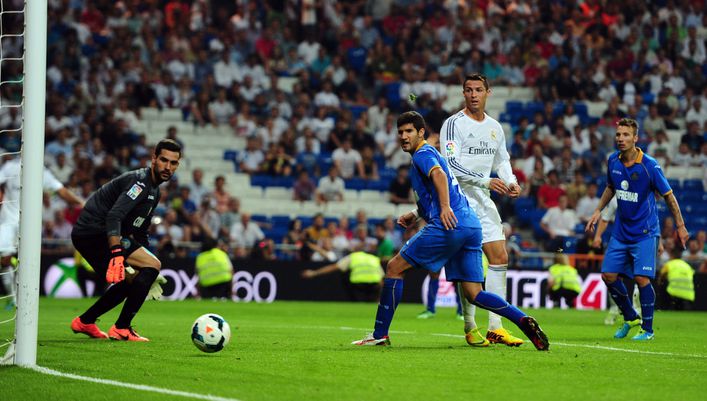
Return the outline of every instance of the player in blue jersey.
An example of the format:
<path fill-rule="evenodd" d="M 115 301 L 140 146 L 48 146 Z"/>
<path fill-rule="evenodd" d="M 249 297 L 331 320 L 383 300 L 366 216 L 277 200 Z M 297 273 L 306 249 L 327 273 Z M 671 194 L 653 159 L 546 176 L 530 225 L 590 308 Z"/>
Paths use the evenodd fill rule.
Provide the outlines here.
<path fill-rule="evenodd" d="M 607 185 L 599 204 L 586 226 L 586 231 L 592 231 L 601 216 L 601 211 L 615 195 L 617 199 L 617 208 L 613 232 L 605 254 L 602 266 L 602 278 L 606 284 L 612 298 L 622 312 L 624 323 L 615 334 L 614 338 L 625 338 L 633 327 L 641 326 L 639 333 L 634 336 L 633 340 L 650 340 L 654 338 L 653 323 L 655 292 L 650 280 L 655 277 L 658 241 L 660 230 L 654 192 L 662 195 L 676 223 L 678 236 L 684 248 L 689 236 L 678 203 L 657 161 L 636 147 L 638 136 L 638 124 L 634 119 L 625 118 L 618 121 L 615 139 L 618 150 L 608 158 Z M 634 309 L 623 281 L 618 279 L 619 274 L 635 279 L 639 289 L 639 295 L 642 311 L 642 319 Z"/>
<path fill-rule="evenodd" d="M 538 350 L 548 350 L 549 342 L 536 320 L 495 294 L 482 290 L 483 276 L 481 243 L 482 237 L 480 222 L 471 208 L 456 179 L 450 172 L 446 162 L 439 152 L 424 141 L 425 121 L 418 112 L 404 112 L 397 120 L 398 136 L 402 150 L 412 155 L 412 166 L 410 176 L 418 208 L 399 217 L 398 224 L 404 227 L 414 223 L 419 216 L 426 220 L 427 225 L 407 242 L 400 251 L 388 263 L 373 332 L 352 345 L 389 345 L 389 328 L 396 308 L 402 295 L 404 273 L 412 267 L 425 269 L 436 273 L 445 265 L 447 280 L 462 283 L 463 294 L 469 302 L 507 318 L 516 324 L 528 337 Z"/>

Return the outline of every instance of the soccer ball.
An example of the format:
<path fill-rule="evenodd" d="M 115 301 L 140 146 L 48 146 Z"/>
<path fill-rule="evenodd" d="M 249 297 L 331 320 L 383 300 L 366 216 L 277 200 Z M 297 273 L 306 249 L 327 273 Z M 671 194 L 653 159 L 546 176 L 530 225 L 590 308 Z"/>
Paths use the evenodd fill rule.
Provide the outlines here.
<path fill-rule="evenodd" d="M 207 353 L 213 353 L 221 350 L 230 342 L 231 333 L 229 324 L 219 315 L 211 313 L 198 317 L 192 327 L 191 338 L 195 346 L 200 350 Z"/>

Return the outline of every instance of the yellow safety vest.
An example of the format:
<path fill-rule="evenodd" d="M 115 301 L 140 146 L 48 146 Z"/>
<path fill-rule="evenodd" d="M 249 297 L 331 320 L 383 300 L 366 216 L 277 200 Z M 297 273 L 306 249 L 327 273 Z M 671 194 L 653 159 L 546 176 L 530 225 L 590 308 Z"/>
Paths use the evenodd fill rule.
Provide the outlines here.
<path fill-rule="evenodd" d="M 560 264 L 555 264 L 549 267 L 549 271 L 554 281 L 552 289 L 554 291 L 564 288 L 578 293 L 581 292 L 581 286 L 579 280 L 579 276 L 576 269 L 573 266 Z"/>
<path fill-rule="evenodd" d="M 364 252 L 355 252 L 350 255 L 350 265 L 349 263 L 350 276 L 349 281 L 354 284 L 377 283 L 381 281 L 384 275 L 380 262 L 380 258 L 374 255 Z"/>
<path fill-rule="evenodd" d="M 200 253 L 196 259 L 196 268 L 200 285 L 204 287 L 207 287 L 223 283 L 230 282 L 232 278 L 232 266 L 228 254 L 219 248 L 214 248 L 210 250 Z"/>
<path fill-rule="evenodd" d="M 667 273 L 668 284 L 667 291 L 670 296 L 690 301 L 694 301 L 695 299 L 694 280 L 693 282 L 694 270 L 690 265 L 681 259 L 672 259 L 665 264 L 663 269 L 666 269 Z"/>

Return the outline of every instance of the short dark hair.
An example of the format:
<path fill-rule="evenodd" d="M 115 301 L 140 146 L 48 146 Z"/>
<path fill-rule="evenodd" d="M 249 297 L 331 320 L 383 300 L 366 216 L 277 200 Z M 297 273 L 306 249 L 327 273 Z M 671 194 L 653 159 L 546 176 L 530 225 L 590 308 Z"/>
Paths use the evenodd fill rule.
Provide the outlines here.
<path fill-rule="evenodd" d="M 404 125 L 408 124 L 412 124 L 416 130 L 419 130 L 426 127 L 425 121 L 421 114 L 415 111 L 408 111 L 403 113 L 398 117 L 397 122 L 397 127 L 399 128 Z"/>
<path fill-rule="evenodd" d="M 623 118 L 618 121 L 617 126 L 625 126 L 633 129 L 633 134 L 636 135 L 638 134 L 638 123 L 636 120 L 629 118 Z"/>
<path fill-rule="evenodd" d="M 170 151 L 178 152 L 181 158 L 182 149 L 180 144 L 175 141 L 171 139 L 163 139 L 155 146 L 154 155 L 158 157 L 163 149 Z"/>
<path fill-rule="evenodd" d="M 467 81 L 481 81 L 483 84 L 485 89 L 488 90 L 489 86 L 488 81 L 485 75 L 480 73 L 473 73 L 465 76 L 465 78 L 463 82 L 463 87 L 465 86 Z"/>

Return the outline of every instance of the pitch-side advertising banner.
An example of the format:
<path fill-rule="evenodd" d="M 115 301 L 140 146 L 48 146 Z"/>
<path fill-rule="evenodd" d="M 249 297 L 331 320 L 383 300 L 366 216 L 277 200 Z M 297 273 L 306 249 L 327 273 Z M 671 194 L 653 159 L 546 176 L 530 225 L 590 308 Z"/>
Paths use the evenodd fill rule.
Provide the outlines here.
<path fill-rule="evenodd" d="M 524 271 L 508 270 L 507 275 L 507 285 L 508 301 L 514 305 L 524 308 L 552 308 L 557 306 L 549 299 L 547 288 L 548 271 Z M 599 273 L 589 273 L 586 277 L 581 278 L 582 290 L 577 299 L 577 309 L 605 309 L 607 305 L 607 291 Z M 443 270 L 441 274 L 436 304 L 437 307 L 456 307 L 457 298 L 453 283 L 446 281 Z M 429 283 L 429 276 L 423 281 L 421 296 L 426 303 Z M 564 309 L 568 307 L 562 299 L 560 307 Z"/>

